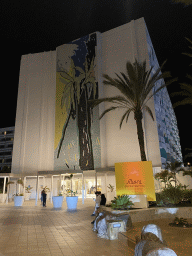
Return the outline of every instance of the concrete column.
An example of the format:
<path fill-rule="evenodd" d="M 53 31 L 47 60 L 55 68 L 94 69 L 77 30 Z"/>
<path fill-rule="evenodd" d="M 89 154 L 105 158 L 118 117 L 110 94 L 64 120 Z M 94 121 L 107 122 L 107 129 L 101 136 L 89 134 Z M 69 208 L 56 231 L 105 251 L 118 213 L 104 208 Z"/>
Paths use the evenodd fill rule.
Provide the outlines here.
<path fill-rule="evenodd" d="M 66 175 L 63 175 L 63 185 L 62 194 L 64 194 L 64 176 Z"/>
<path fill-rule="evenodd" d="M 84 187 L 84 177 L 82 172 L 82 204 L 84 204 L 84 190 L 85 192 Z"/>
<path fill-rule="evenodd" d="M 8 185 L 7 188 L 7 193 L 6 204 L 8 204 L 9 190 L 9 186 L 11 185 Z M 8 177 L 8 183 L 10 181 L 10 177 Z"/>
<path fill-rule="evenodd" d="M 85 198 L 86 200 L 87 191 L 86 180 L 85 183 L 84 188 L 85 194 Z"/>
<path fill-rule="evenodd" d="M 45 176 L 43 176 L 43 187 L 45 187 Z"/>
<path fill-rule="evenodd" d="M 96 192 L 97 190 L 97 172 L 95 172 L 95 182 Z"/>
<path fill-rule="evenodd" d="M 59 194 L 61 191 L 61 175 L 60 173 L 59 186 Z"/>
<path fill-rule="evenodd" d="M 4 202 L 4 197 L 5 191 L 6 181 L 6 177 L 4 177 L 4 181 L 3 190 L 3 204 Z"/>
<path fill-rule="evenodd" d="M 107 200 L 108 191 L 107 188 L 108 190 L 107 185 L 107 173 L 105 173 L 105 179 L 106 193 L 106 202 Z"/>
<path fill-rule="evenodd" d="M 25 193 L 26 181 L 26 177 L 24 177 L 24 194 L 23 192 L 24 196 L 24 201 L 25 199 Z"/>
<path fill-rule="evenodd" d="M 35 206 L 37 206 L 38 194 L 38 187 L 39 177 L 37 176 L 36 189 L 36 199 Z"/>
<path fill-rule="evenodd" d="M 51 177 L 51 198 L 50 202 L 52 203 L 53 189 L 53 174 Z"/>
<path fill-rule="evenodd" d="M 19 195 L 20 193 L 20 183 L 19 185 Z"/>

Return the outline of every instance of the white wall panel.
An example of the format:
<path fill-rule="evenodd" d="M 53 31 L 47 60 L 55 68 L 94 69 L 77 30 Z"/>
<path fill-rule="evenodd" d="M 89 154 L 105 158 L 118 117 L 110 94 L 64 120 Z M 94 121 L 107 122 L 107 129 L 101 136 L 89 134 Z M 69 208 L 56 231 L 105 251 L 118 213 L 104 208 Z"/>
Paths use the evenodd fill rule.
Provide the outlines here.
<path fill-rule="evenodd" d="M 53 170 L 54 158 L 54 134 L 55 112 L 55 101 L 56 79 L 56 51 L 48 52 L 33 54 L 22 56 L 20 74 L 18 96 L 16 118 L 14 143 L 12 165 L 12 172 L 17 173 L 25 171 L 29 173 L 36 172 L 39 170 Z"/>
<path fill-rule="evenodd" d="M 147 60 L 147 67 L 149 70 L 149 63 L 144 19 L 142 18 L 135 21 L 134 20 L 129 23 L 101 34 L 102 36 L 102 54 L 103 58 L 102 67 L 103 72 L 116 79 L 115 73 L 120 75 L 120 71 L 126 73 L 126 65 L 127 61 L 134 62 L 136 57 L 140 61 Z M 141 161 L 138 139 L 136 125 L 133 114 L 132 112 L 129 117 L 128 123 L 124 122 L 120 131 L 119 125 L 121 118 L 125 111 L 120 109 L 107 113 L 103 120 L 105 124 L 106 149 L 101 158 L 105 158 L 105 166 L 113 166 L 117 162 Z M 145 137 L 145 141 L 147 160 L 152 161 L 153 166 L 161 166 L 161 163 L 156 122 L 153 122 L 150 116 L 148 114 L 144 115 L 145 121 L 143 121 L 143 125 Z M 117 89 L 110 86 L 105 86 L 101 83 L 103 97 L 108 97 L 122 95 Z M 152 98 L 148 105 L 151 109 L 155 117 L 154 102 Z M 112 105 L 109 103 L 105 103 L 105 109 Z"/>

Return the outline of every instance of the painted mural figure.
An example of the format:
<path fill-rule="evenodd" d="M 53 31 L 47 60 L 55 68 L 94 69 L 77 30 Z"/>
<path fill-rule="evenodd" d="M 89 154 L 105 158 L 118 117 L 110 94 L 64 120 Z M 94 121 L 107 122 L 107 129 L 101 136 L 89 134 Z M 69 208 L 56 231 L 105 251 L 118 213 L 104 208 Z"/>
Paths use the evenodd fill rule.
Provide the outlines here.
<path fill-rule="evenodd" d="M 67 113 L 67 117 L 65 122 L 63 126 L 62 136 L 59 143 L 57 154 L 57 158 L 59 158 L 61 151 L 61 149 L 65 139 L 66 130 L 68 126 L 70 119 L 76 120 L 77 130 L 78 130 L 79 152 L 79 165 L 82 170 L 94 170 L 94 166 L 93 151 L 91 134 L 92 114 L 92 110 L 88 101 L 88 100 L 97 98 L 97 83 L 95 77 L 94 66 L 95 54 L 93 50 L 92 52 L 87 54 L 85 58 L 84 67 L 75 66 L 74 60 L 71 57 L 71 65 L 69 71 L 64 70 L 59 72 L 60 76 L 60 80 L 64 85 L 61 101 L 61 108 L 65 107 Z"/>

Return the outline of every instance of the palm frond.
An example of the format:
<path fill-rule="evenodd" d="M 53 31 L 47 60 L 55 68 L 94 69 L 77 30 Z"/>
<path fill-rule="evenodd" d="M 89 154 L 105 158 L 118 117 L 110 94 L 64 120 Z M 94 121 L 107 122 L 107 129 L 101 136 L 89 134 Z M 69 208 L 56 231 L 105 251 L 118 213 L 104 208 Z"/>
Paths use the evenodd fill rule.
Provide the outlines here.
<path fill-rule="evenodd" d="M 187 6 L 192 4 L 192 0 L 173 0 L 171 1 L 177 4 L 180 3 L 184 4 L 184 6 Z"/>
<path fill-rule="evenodd" d="M 122 108 L 123 106 L 125 107 L 128 102 L 124 97 L 120 96 L 116 96 L 114 97 L 103 98 L 101 99 L 89 100 L 89 102 L 91 106 L 91 107 L 95 107 L 101 103 L 104 102 L 110 102 L 120 104 Z"/>
<path fill-rule="evenodd" d="M 61 102 L 61 108 L 63 108 L 64 104 L 67 100 L 67 99 L 71 98 L 71 94 L 70 96 L 71 90 L 71 85 L 70 87 L 71 82 L 69 82 L 65 87 L 62 95 Z"/>
<path fill-rule="evenodd" d="M 84 74 L 85 73 L 83 69 L 80 67 L 75 67 L 77 71 L 78 70 L 81 74 Z"/>
<path fill-rule="evenodd" d="M 188 74 L 185 76 L 190 79 L 191 80 L 192 80 L 192 76 L 191 76 Z"/>
<path fill-rule="evenodd" d="M 175 92 L 170 95 L 172 96 L 187 96 L 192 98 L 192 85 L 184 83 L 179 83 L 181 86 L 182 91 L 178 92 Z M 188 79 L 189 77 L 192 81 L 192 77 L 188 75 Z"/>
<path fill-rule="evenodd" d="M 137 78 L 134 66 L 131 64 L 132 63 L 128 61 L 126 65 L 126 68 L 128 76 L 130 80 L 136 82 L 137 80 Z M 136 62 L 138 65 L 137 59 Z"/>
<path fill-rule="evenodd" d="M 164 88 L 173 83 L 179 80 L 177 79 L 179 78 L 175 78 L 171 80 L 170 80 L 161 86 L 156 90 L 155 91 L 147 100 L 145 103 L 147 103 L 147 101 L 148 101 L 157 93 Z"/>
<path fill-rule="evenodd" d="M 177 96 L 190 96 L 189 92 L 182 91 L 180 92 L 175 92 L 169 95 L 172 97 Z M 192 96 L 192 95 L 191 94 L 191 96 Z"/>
<path fill-rule="evenodd" d="M 181 101 L 179 101 L 174 104 L 173 103 L 173 108 L 176 108 L 177 106 L 186 105 L 192 105 L 192 99 L 191 98 L 187 98 Z"/>
<path fill-rule="evenodd" d="M 127 123 L 129 115 L 131 112 L 132 110 L 133 112 L 134 108 L 131 108 L 127 110 L 122 117 L 120 123 L 120 129 L 121 129 L 123 121 L 124 121 L 124 120 L 126 116 L 126 123 Z"/>
<path fill-rule="evenodd" d="M 61 76 L 62 77 L 72 82 L 74 82 L 74 78 L 70 76 L 67 72 L 63 71 L 61 72 L 59 72 Z M 65 82 L 64 80 L 63 82 Z"/>
<path fill-rule="evenodd" d="M 146 105 L 144 106 L 144 110 L 148 112 L 154 122 L 154 117 L 152 112 L 150 108 Z"/>
<path fill-rule="evenodd" d="M 114 107 L 111 107 L 107 109 L 100 115 L 99 119 L 100 119 L 107 113 L 118 108 L 121 108 L 118 106 Z"/>
<path fill-rule="evenodd" d="M 71 67 L 70 68 L 71 76 L 74 80 L 75 76 L 75 65 L 73 59 L 71 59 Z"/>
<path fill-rule="evenodd" d="M 165 60 L 162 65 L 162 66 L 157 69 L 155 73 L 155 75 L 154 73 L 148 83 L 149 84 L 153 84 L 157 81 L 162 78 L 165 78 L 170 77 L 170 72 L 164 72 L 162 75 L 161 71 L 163 67 L 167 61 L 168 60 Z"/>
<path fill-rule="evenodd" d="M 188 57 L 192 57 L 192 54 L 190 53 L 182 53 L 183 55 L 187 55 Z M 191 47 L 190 46 L 190 48 L 191 48 Z"/>
<path fill-rule="evenodd" d="M 160 73 L 162 68 L 166 62 L 168 60 L 164 61 L 164 62 L 161 67 L 160 67 L 156 70 L 155 75 L 154 73 L 150 79 L 149 80 L 149 75 L 151 74 L 153 66 L 152 68 L 151 66 L 151 68 L 147 73 L 144 84 L 143 93 L 142 91 L 143 96 L 142 99 L 144 103 L 145 99 L 145 97 L 146 99 L 149 93 L 150 93 L 153 88 L 155 88 L 155 83 L 159 80 L 163 78 L 163 79 L 166 78 L 171 77 L 170 72 L 168 72 Z M 148 99 L 149 100 L 153 95 Z M 155 91 L 154 95 L 156 93 Z M 160 89 L 157 91 L 158 92 Z"/>

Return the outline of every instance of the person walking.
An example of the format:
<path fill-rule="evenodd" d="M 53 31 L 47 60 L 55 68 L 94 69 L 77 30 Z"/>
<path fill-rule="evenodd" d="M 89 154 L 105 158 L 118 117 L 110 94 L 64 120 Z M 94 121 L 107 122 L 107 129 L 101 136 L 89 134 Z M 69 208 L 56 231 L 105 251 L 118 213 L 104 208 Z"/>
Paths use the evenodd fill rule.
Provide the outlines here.
<path fill-rule="evenodd" d="M 42 191 L 43 203 L 43 207 L 46 207 L 46 198 L 47 194 L 46 194 L 45 190 Z"/>
<path fill-rule="evenodd" d="M 43 205 L 43 189 L 41 192 L 41 205 Z"/>

